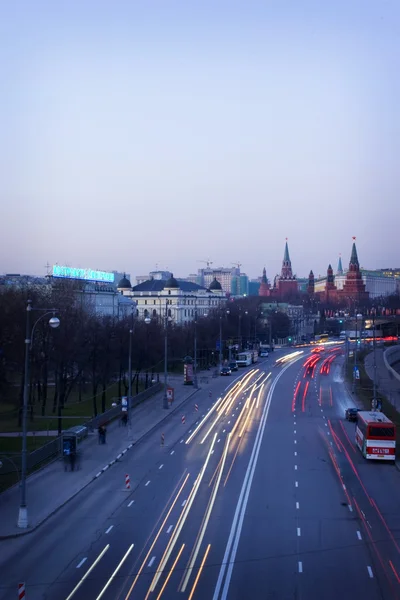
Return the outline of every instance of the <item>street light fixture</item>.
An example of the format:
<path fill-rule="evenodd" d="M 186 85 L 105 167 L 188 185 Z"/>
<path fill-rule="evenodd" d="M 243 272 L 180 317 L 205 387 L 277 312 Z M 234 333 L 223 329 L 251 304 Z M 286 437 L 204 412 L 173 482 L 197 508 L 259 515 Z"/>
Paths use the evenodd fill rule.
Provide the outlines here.
<path fill-rule="evenodd" d="M 356 381 L 357 369 L 358 369 L 357 365 L 357 361 L 358 339 L 358 320 L 363 319 L 363 315 L 359 313 L 358 312 L 355 316 L 356 323 L 355 338 L 354 362 L 353 383 L 353 393 L 355 393 L 356 389 Z M 361 342 L 362 326 L 362 322 L 361 324 L 360 335 L 360 344 Z"/>
<path fill-rule="evenodd" d="M 21 497 L 18 517 L 17 526 L 24 529 L 28 528 L 28 513 L 26 501 L 26 487 L 27 465 L 27 419 L 28 407 L 29 385 L 29 375 L 30 353 L 32 346 L 33 337 L 36 326 L 40 321 L 51 314 L 53 315 L 48 322 L 49 326 L 54 329 L 59 327 L 60 321 L 54 314 L 59 310 L 54 308 L 36 309 L 32 308 L 32 301 L 28 299 L 26 309 L 26 325 L 25 348 L 24 380 L 23 401 L 22 426 L 22 445 L 21 468 Z M 31 323 L 30 314 L 32 310 L 44 312 L 35 322 L 31 329 Z"/>

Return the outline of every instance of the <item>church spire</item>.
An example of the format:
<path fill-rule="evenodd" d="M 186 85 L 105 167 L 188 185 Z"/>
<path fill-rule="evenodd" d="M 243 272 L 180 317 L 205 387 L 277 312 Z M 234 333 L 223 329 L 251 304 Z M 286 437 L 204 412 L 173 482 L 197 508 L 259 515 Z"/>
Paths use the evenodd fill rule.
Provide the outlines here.
<path fill-rule="evenodd" d="M 283 261 L 286 262 L 290 263 L 291 262 L 290 259 L 288 246 L 287 237 L 286 239 L 285 248 Z"/>
<path fill-rule="evenodd" d="M 343 275 L 343 269 L 341 255 L 339 255 L 338 265 L 337 270 L 337 275 Z"/>

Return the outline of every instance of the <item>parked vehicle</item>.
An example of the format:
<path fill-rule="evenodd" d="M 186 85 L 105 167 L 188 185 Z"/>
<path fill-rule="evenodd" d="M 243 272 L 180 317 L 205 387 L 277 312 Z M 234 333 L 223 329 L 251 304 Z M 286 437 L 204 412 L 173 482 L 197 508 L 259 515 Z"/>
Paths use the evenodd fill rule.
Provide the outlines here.
<path fill-rule="evenodd" d="M 228 367 L 222 367 L 221 372 L 221 376 L 227 376 L 231 375 L 231 369 Z"/>

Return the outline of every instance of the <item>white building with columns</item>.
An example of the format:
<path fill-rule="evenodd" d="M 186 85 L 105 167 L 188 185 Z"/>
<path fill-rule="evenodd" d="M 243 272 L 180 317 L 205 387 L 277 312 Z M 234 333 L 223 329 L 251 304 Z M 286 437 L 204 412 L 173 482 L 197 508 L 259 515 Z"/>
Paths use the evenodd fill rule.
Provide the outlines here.
<path fill-rule="evenodd" d="M 188 281 L 176 280 L 171 273 L 171 277 L 166 280 L 152 278 L 132 287 L 129 280 L 125 277 L 118 283 L 118 291 L 126 297 L 131 298 L 136 305 L 136 316 L 141 319 L 148 317 L 154 319 L 163 319 L 166 315 L 171 318 L 172 322 L 178 324 L 184 324 L 194 320 L 197 312 L 197 318 L 205 317 L 209 312 L 218 308 L 226 299 L 220 284 L 215 278 L 208 289 Z"/>

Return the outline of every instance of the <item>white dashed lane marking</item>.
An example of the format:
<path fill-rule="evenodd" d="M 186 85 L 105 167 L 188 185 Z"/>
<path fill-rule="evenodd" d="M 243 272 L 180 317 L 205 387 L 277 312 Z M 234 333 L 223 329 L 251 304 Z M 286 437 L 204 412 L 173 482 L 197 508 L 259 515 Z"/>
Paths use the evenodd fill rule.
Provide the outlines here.
<path fill-rule="evenodd" d="M 299 502 L 296 502 L 296 509 L 299 509 Z"/>
<path fill-rule="evenodd" d="M 301 561 L 298 562 L 298 567 L 299 573 L 302 573 L 303 571 L 303 565 Z"/>
<path fill-rule="evenodd" d="M 370 578 L 373 578 L 373 574 L 372 569 L 370 566 L 367 566 L 368 573 Z"/>
<path fill-rule="evenodd" d="M 113 525 L 111 525 L 106 531 L 105 533 L 107 534 L 111 532 L 110 531 L 113 529 Z"/>
<path fill-rule="evenodd" d="M 167 530 L 167 533 L 168 535 L 171 531 L 173 527 L 173 525 L 170 525 Z"/>
<path fill-rule="evenodd" d="M 134 500 L 131 500 L 128 504 L 127 506 L 130 507 L 134 502 Z"/>
<path fill-rule="evenodd" d="M 359 540 L 362 540 L 362 537 L 360 531 L 357 531 L 357 536 Z"/>
<path fill-rule="evenodd" d="M 151 567 L 153 564 L 156 558 L 154 555 L 149 562 L 148 565 L 148 567 Z"/>
<path fill-rule="evenodd" d="M 76 567 L 78 569 L 86 562 L 87 558 L 88 557 L 84 557 L 78 564 Z"/>
<path fill-rule="evenodd" d="M 173 449 L 170 454 L 171 455 L 173 455 L 175 451 Z"/>
<path fill-rule="evenodd" d="M 162 469 L 164 465 L 162 463 L 159 467 L 159 471 L 160 470 Z"/>
<path fill-rule="evenodd" d="M 146 488 L 150 483 L 150 480 L 146 482 L 148 483 L 145 484 Z"/>
<path fill-rule="evenodd" d="M 301 535 L 301 530 L 298 526 L 297 531 L 297 536 L 300 537 Z"/>

